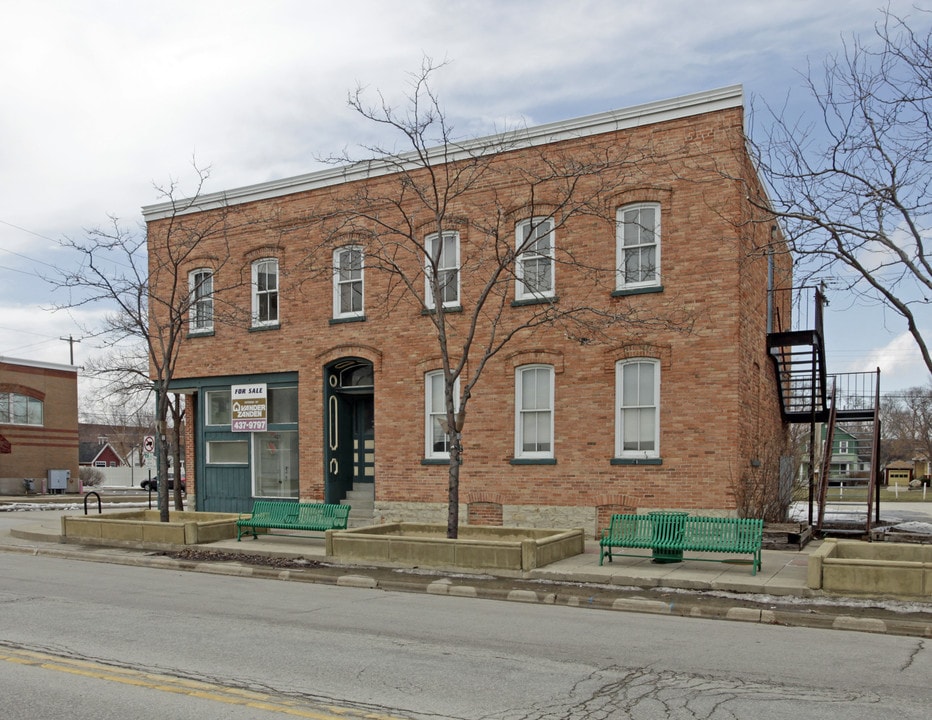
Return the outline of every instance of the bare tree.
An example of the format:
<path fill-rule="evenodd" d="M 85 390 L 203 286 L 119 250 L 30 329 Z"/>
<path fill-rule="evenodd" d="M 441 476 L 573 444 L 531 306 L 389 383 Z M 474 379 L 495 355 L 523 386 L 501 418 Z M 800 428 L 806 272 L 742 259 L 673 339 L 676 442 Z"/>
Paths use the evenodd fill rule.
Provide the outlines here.
<path fill-rule="evenodd" d="M 924 387 L 912 387 L 885 397 L 881 405 L 881 411 L 883 434 L 883 462 L 898 460 L 912 461 L 918 457 L 932 459 L 932 384 Z"/>
<path fill-rule="evenodd" d="M 827 59 L 819 76 L 810 69 L 806 86 L 818 105 L 819 117 L 810 125 L 788 117 L 785 110 L 768 109 L 774 124 L 754 149 L 761 170 L 770 187 L 771 198 L 751 192 L 751 200 L 769 216 L 781 219 L 790 248 L 797 258 L 797 281 L 805 285 L 827 280 L 872 302 L 878 301 L 902 318 L 931 373 L 932 357 L 921 321 L 932 303 L 932 267 L 927 249 L 932 203 L 932 29 L 913 30 L 919 23 L 895 16 L 885 8 L 871 44 L 856 37 L 845 43 L 842 54 Z M 931 17 L 917 7 L 918 21 Z"/>
<path fill-rule="evenodd" d="M 99 328 L 85 328 L 85 332 L 114 349 L 96 368 L 98 373 L 109 375 L 120 392 L 133 394 L 145 390 L 145 384 L 154 393 L 158 465 L 161 473 L 167 472 L 169 445 L 175 446 L 175 468 L 180 470 L 179 459 L 181 413 L 180 398 L 172 399 L 171 385 L 181 342 L 188 330 L 193 293 L 189 287 L 188 275 L 192 259 L 208 255 L 215 273 L 229 261 L 230 255 L 226 250 L 227 214 L 187 215 L 186 211 L 196 206 L 209 172 L 196 167 L 196 191 L 182 201 L 176 200 L 177 182 L 157 188 L 171 208 L 170 216 L 155 235 L 127 231 L 116 218 L 112 218 L 109 227 L 92 230 L 84 240 L 67 240 L 65 245 L 79 254 L 83 260 L 77 267 L 60 269 L 51 282 L 69 293 L 69 300 L 60 307 L 96 306 L 101 304 L 110 309 Z M 159 482 L 160 519 L 165 523 L 169 519 L 168 482 Z M 242 273 L 225 273 L 230 284 L 243 283 Z M 179 481 L 175 486 L 175 508 L 183 509 Z M 170 426 L 175 433 L 174 444 L 167 441 Z M 211 309 L 217 317 L 223 316 L 223 310 Z M 211 292 L 218 293 L 225 289 L 214 286 Z"/>
<path fill-rule="evenodd" d="M 613 290 L 617 271 L 612 255 L 599 265 L 585 264 L 568 243 L 553 243 L 554 234 L 569 223 L 585 218 L 593 222 L 616 223 L 614 196 L 632 176 L 644 181 L 638 164 L 650 151 L 632 149 L 617 141 L 591 140 L 565 153 L 550 149 L 531 150 L 519 160 L 509 159 L 507 151 L 519 145 L 522 131 L 497 136 L 494 141 L 458 142 L 429 80 L 437 67 L 426 58 L 419 73 L 413 74 L 407 104 L 399 111 L 378 94 L 374 105 L 367 104 L 365 91 L 358 89 L 348 97 L 350 106 L 361 116 L 402 136 L 404 152 L 393 152 L 377 146 L 365 149 L 392 169 L 384 181 L 359 183 L 342 208 L 317 218 L 324 239 L 307 260 L 322 273 L 341 272 L 331 264 L 331 251 L 349 237 L 363 245 L 366 271 L 381 274 L 386 290 L 378 301 L 380 311 L 389 314 L 400 305 L 414 305 L 431 321 L 443 377 L 444 410 L 433 431 L 449 450 L 447 536 L 457 538 L 459 519 L 459 488 L 468 405 L 489 362 L 516 338 L 526 337 L 540 326 L 555 329 L 583 344 L 616 341 L 621 327 L 630 332 L 658 327 L 688 329 L 691 321 L 677 298 L 669 297 L 663 317 L 639 312 L 622 297 L 611 305 L 591 305 L 597 288 Z M 554 271 L 583 278 L 591 292 L 557 299 L 551 292 Z M 520 282 L 527 301 L 515 303 L 515 284 Z M 469 242 L 459 240 L 468 227 Z"/>

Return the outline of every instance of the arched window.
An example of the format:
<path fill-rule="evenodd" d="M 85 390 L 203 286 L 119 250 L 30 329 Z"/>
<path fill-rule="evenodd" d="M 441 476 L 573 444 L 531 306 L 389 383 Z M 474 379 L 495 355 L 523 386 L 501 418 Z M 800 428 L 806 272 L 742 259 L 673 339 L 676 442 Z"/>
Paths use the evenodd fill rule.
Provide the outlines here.
<path fill-rule="evenodd" d="M 659 458 L 659 413 L 660 367 L 659 361 L 654 359 L 633 359 L 617 362 L 616 367 L 616 443 L 615 455 L 619 458 Z"/>
<path fill-rule="evenodd" d="M 265 258 L 252 263 L 252 323 L 253 327 L 273 326 L 279 324 L 279 279 L 278 260 L 274 258 Z"/>
<path fill-rule="evenodd" d="M 364 312 L 364 301 L 363 248 L 356 246 L 348 246 L 334 250 L 334 307 L 333 314 L 334 318 L 348 318 L 361 317 Z"/>
<path fill-rule="evenodd" d="M 213 332 L 214 326 L 213 299 L 213 270 L 202 268 L 189 272 L 189 291 L 190 295 L 189 320 L 189 330 L 192 334 Z"/>
<path fill-rule="evenodd" d="M 554 398 L 554 368 L 548 365 L 529 365 L 516 368 L 516 429 L 515 458 L 539 459 L 553 458 Z"/>
<path fill-rule="evenodd" d="M 42 400 L 22 394 L 7 392 L 0 392 L 0 424 L 8 424 L 42 426 L 44 422 L 44 404 Z"/>
<path fill-rule="evenodd" d="M 661 281 L 660 268 L 660 203 L 641 203 L 618 208 L 616 220 L 617 270 L 616 288 L 620 290 L 659 286 Z"/>
<path fill-rule="evenodd" d="M 455 232 L 445 232 L 441 235 L 436 233 L 428 236 L 425 240 L 425 247 L 427 254 L 425 258 L 425 303 L 428 308 L 433 308 L 435 304 L 432 289 L 432 278 L 436 278 L 443 307 L 454 307 L 460 304 L 460 276 L 459 272 L 460 254 L 459 234 Z"/>
<path fill-rule="evenodd" d="M 516 228 L 516 247 L 518 254 L 516 260 L 516 301 L 554 296 L 554 224 L 552 219 L 538 217 L 519 222 Z"/>
<path fill-rule="evenodd" d="M 446 420 L 446 412 L 444 386 L 444 374 L 442 370 L 425 373 L 425 380 L 425 458 L 432 459 L 449 459 L 449 429 L 445 428 Z M 455 408 L 458 409 L 459 391 L 459 378 L 455 378 L 453 391 L 456 402 Z"/>

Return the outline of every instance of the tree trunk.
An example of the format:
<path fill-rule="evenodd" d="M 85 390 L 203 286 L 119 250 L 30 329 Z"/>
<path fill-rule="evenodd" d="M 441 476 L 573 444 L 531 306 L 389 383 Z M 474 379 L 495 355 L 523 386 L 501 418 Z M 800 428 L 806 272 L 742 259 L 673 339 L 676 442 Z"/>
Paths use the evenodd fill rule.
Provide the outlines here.
<path fill-rule="evenodd" d="M 459 433 L 454 431 L 450 446 L 449 486 L 448 503 L 447 538 L 455 540 L 458 536 L 459 514 L 459 473 L 461 462 L 461 450 Z"/>
<path fill-rule="evenodd" d="M 174 506 L 175 510 L 182 511 L 184 510 L 181 485 L 182 480 L 181 475 L 181 436 L 182 432 L 181 421 L 184 413 L 181 407 L 181 396 L 176 394 L 172 407 L 173 429 L 172 428 L 173 447 L 174 488 L 173 492 Z"/>

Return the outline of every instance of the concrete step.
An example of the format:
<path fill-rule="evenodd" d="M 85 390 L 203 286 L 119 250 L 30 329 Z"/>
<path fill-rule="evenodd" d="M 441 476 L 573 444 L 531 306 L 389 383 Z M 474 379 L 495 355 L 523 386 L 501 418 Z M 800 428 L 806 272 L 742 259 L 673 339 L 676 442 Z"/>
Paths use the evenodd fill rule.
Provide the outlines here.
<path fill-rule="evenodd" d="M 351 510 L 349 516 L 349 527 L 361 527 L 375 523 L 374 510 L 374 484 L 355 484 L 352 490 L 348 491 L 345 499 L 340 504 L 351 505 Z"/>

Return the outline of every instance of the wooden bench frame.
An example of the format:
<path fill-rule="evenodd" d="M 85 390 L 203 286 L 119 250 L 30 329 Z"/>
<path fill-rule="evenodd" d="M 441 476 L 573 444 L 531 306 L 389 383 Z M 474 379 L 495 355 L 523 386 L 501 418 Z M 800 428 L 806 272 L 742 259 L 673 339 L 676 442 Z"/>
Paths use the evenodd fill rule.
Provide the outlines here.
<path fill-rule="evenodd" d="M 729 563 L 752 564 L 752 576 L 761 568 L 761 550 L 763 538 L 763 520 L 754 518 L 720 518 L 689 516 L 684 513 L 651 513 L 642 515 L 612 515 L 610 527 L 604 530 L 600 539 L 600 567 L 605 557 L 612 562 L 612 548 L 652 549 L 651 557 L 657 562 L 677 562 L 683 559 L 683 551 L 742 554 L 752 554 L 752 559 L 687 558 L 693 560 Z M 649 556 L 618 552 L 619 555 Z"/>
<path fill-rule="evenodd" d="M 251 514 L 243 515 L 236 521 L 237 531 L 237 538 L 239 542 L 244 531 L 252 534 L 254 539 L 258 537 L 256 529 L 265 529 L 267 534 L 276 534 L 267 531 L 275 529 L 296 531 L 322 532 L 332 529 L 346 529 L 350 510 L 350 505 L 314 503 L 291 501 L 256 500 Z"/>

